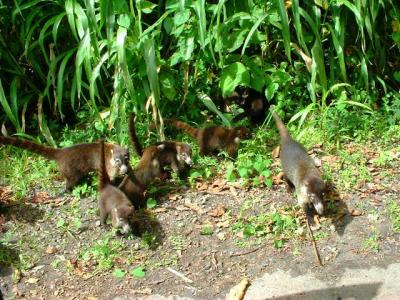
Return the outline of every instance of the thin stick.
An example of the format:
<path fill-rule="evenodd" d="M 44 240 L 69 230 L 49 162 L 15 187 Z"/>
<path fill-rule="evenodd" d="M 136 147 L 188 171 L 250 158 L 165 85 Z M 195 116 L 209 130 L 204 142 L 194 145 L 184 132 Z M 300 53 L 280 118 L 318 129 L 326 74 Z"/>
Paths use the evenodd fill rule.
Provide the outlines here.
<path fill-rule="evenodd" d="M 255 252 L 262 248 L 265 245 L 261 245 L 261 246 L 255 248 L 247 251 L 243 252 L 234 253 L 230 254 L 230 257 L 240 256 L 250 254 Z"/>
<path fill-rule="evenodd" d="M 307 214 L 306 215 L 306 222 L 309 235 L 313 245 L 315 255 L 318 262 L 320 266 L 323 266 L 318 249 L 315 241 L 313 235 L 309 222 Z"/>
<path fill-rule="evenodd" d="M 177 271 L 169 267 L 166 269 L 173 274 L 179 277 L 184 281 L 188 283 L 193 283 L 193 281 L 180 272 Z"/>

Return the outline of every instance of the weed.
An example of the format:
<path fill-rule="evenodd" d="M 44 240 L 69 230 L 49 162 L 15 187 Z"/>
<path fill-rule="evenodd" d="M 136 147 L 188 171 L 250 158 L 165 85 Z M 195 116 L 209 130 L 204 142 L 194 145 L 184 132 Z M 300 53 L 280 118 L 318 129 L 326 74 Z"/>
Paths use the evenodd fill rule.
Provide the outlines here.
<path fill-rule="evenodd" d="M 141 244 L 144 249 L 154 249 L 158 246 L 159 242 L 158 243 L 157 237 L 154 233 L 148 232 L 144 232 L 141 238 Z"/>
<path fill-rule="evenodd" d="M 377 232 L 373 232 L 373 234 L 369 237 L 365 239 L 362 243 L 364 248 L 367 249 L 368 249 L 374 252 L 378 252 L 379 251 L 380 237 L 378 233 Z"/>
<path fill-rule="evenodd" d="M 183 236 L 181 235 L 172 235 L 174 236 L 170 236 L 169 239 L 168 239 L 171 244 L 172 248 L 177 251 L 182 251 L 186 247 L 185 245 L 185 241 Z"/>
<path fill-rule="evenodd" d="M 387 207 L 387 211 L 389 215 L 390 219 L 392 223 L 393 232 L 400 233 L 400 206 L 397 201 L 391 200 L 393 201 L 390 201 Z"/>
<path fill-rule="evenodd" d="M 36 186 L 40 186 L 43 189 L 54 192 L 54 185 L 53 180 L 57 173 L 57 168 L 55 163 L 35 154 L 8 146 L 0 151 L 0 170 L 4 179 L 4 184 L 9 185 L 16 199 L 21 199 L 27 196 L 29 190 Z"/>
<path fill-rule="evenodd" d="M 79 258 L 80 258 L 86 261 L 91 260 L 95 261 L 98 267 L 98 271 L 111 269 L 114 266 L 115 260 L 125 247 L 123 243 L 119 240 L 111 239 L 110 234 L 107 234 L 103 239 L 96 241 L 95 245 L 88 248 L 84 250 L 79 254 Z"/>
<path fill-rule="evenodd" d="M 213 229 L 212 225 L 203 225 L 200 231 L 201 236 L 202 235 L 212 235 L 213 233 Z"/>

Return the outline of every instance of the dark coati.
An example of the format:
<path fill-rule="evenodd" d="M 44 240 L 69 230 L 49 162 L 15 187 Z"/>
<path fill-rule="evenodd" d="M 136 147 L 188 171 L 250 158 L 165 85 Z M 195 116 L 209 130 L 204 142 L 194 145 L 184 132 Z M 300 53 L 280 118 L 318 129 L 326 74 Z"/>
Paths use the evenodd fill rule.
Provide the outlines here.
<path fill-rule="evenodd" d="M 246 117 L 248 118 L 250 123 L 252 126 L 259 125 L 263 124 L 266 118 L 267 114 L 266 112 L 268 103 L 266 98 L 264 94 L 254 89 L 247 87 L 237 86 L 234 92 L 225 99 L 229 103 L 234 102 L 245 111 L 237 115 L 232 121 L 236 122 Z"/>
<path fill-rule="evenodd" d="M 321 178 L 321 174 L 315 165 L 313 160 L 307 153 L 307 152 L 303 146 L 292 138 L 282 121 L 274 110 L 274 106 L 271 106 L 270 109 L 279 131 L 281 142 L 281 148 L 280 157 L 282 167 L 289 185 L 294 186 L 297 196 L 298 202 L 305 212 L 307 212 L 309 207 L 312 205 L 320 216 L 322 215 L 324 210 L 323 200 L 326 189 L 326 186 L 324 182 Z"/>
<path fill-rule="evenodd" d="M 110 215 L 112 220 L 112 226 L 120 230 L 120 232 L 124 234 L 131 231 L 130 222 L 129 222 L 134 215 L 135 210 L 125 193 L 118 188 L 110 184 L 110 179 L 107 173 L 105 165 L 106 155 L 104 142 L 102 139 L 99 143 L 100 149 L 100 164 L 98 188 L 100 194 L 99 197 L 100 221 L 104 226 L 108 215 Z"/>
<path fill-rule="evenodd" d="M 231 157 L 234 157 L 236 155 L 239 144 L 242 139 L 247 139 L 250 135 L 250 131 L 245 127 L 241 126 L 232 128 L 228 128 L 220 126 L 214 126 L 207 128 L 194 128 L 184 122 L 173 119 L 165 120 L 165 122 L 170 124 L 177 128 L 181 129 L 188 134 L 196 139 L 200 147 L 200 155 L 204 155 L 215 154 L 219 150 L 226 150 Z"/>
<path fill-rule="evenodd" d="M 83 179 L 89 172 L 99 170 L 100 166 L 100 151 L 99 143 L 88 143 L 78 144 L 70 147 L 62 148 L 54 148 L 45 146 L 29 141 L 11 137 L 0 136 L 0 144 L 11 145 L 34 152 L 57 162 L 60 173 L 66 178 L 66 189 L 69 191 Z M 106 162 L 105 164 L 107 173 L 112 181 L 116 178 L 127 174 L 129 163 L 129 153 L 128 149 L 114 144 L 105 143 L 105 150 Z"/>
<path fill-rule="evenodd" d="M 181 142 L 171 141 L 167 141 L 159 142 L 153 145 L 148 147 L 143 150 L 136 133 L 135 125 L 134 120 L 134 114 L 132 113 L 129 119 L 129 134 L 130 138 L 135 150 L 140 157 L 145 156 L 152 159 L 154 164 L 155 160 L 157 160 L 160 168 L 160 173 L 155 175 L 162 175 L 166 172 L 163 171 L 165 167 L 170 166 L 174 172 L 175 172 L 179 175 L 188 169 L 192 164 L 191 154 L 192 152 L 190 145 Z"/>

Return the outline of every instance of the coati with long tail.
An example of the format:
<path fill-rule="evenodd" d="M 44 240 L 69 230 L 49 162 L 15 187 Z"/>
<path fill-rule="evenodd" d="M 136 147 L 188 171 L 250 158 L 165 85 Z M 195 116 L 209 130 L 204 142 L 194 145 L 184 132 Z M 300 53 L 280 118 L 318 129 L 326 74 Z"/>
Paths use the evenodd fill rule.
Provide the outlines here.
<path fill-rule="evenodd" d="M 79 144 L 64 148 L 52 148 L 29 141 L 17 138 L 0 136 L 0 144 L 9 145 L 28 150 L 43 156 L 48 159 L 56 161 L 60 172 L 66 180 L 66 188 L 68 192 L 83 179 L 89 172 L 99 170 L 100 168 L 100 151 L 99 143 L 87 143 Z M 129 163 L 129 153 L 128 149 L 114 144 L 105 143 L 105 154 L 106 158 L 105 167 L 108 175 L 112 181 L 117 178 L 127 174 Z"/>
<path fill-rule="evenodd" d="M 118 188 L 110 184 L 110 179 L 107 173 L 105 159 L 106 155 L 105 150 L 104 140 L 99 141 L 100 151 L 100 169 L 98 173 L 99 180 L 98 184 L 99 196 L 100 222 L 104 226 L 108 215 L 110 215 L 112 220 L 112 226 L 120 230 L 121 233 L 125 234 L 131 231 L 130 222 L 131 219 L 134 215 L 135 210 L 125 193 Z"/>
<path fill-rule="evenodd" d="M 172 170 L 178 174 L 178 176 L 183 174 L 192 164 L 191 154 L 192 152 L 190 145 L 181 142 L 171 141 L 165 141 L 159 142 L 144 149 L 142 147 L 137 136 L 136 132 L 134 119 L 135 115 L 132 113 L 129 119 L 129 126 L 128 126 L 130 138 L 135 150 L 140 157 L 145 157 L 150 158 L 154 161 L 157 160 L 159 164 L 160 170 L 160 174 L 152 174 L 156 176 L 161 176 L 165 174 L 164 168 L 170 166 Z M 143 161 L 149 161 L 147 159 Z"/>
<path fill-rule="evenodd" d="M 324 211 L 323 199 L 326 191 L 326 187 L 325 182 L 321 179 L 321 175 L 314 162 L 303 146 L 292 138 L 282 121 L 274 110 L 274 106 L 270 106 L 271 111 L 280 135 L 281 143 L 280 157 L 281 163 L 285 177 L 289 185 L 294 186 L 297 196 L 298 202 L 305 212 L 307 212 L 309 207 L 313 206 L 319 215 L 322 215 Z"/>
<path fill-rule="evenodd" d="M 233 121 L 236 122 L 246 117 L 248 118 L 251 125 L 254 126 L 263 124 L 266 118 L 267 114 L 266 112 L 268 103 L 266 98 L 264 94 L 256 90 L 249 87 L 237 86 L 234 92 L 225 99 L 228 103 L 233 102 L 235 103 L 245 111 L 234 117 Z"/>
<path fill-rule="evenodd" d="M 231 157 L 236 156 L 238 147 L 241 140 L 249 138 L 250 132 L 248 128 L 241 126 L 232 128 L 228 128 L 220 126 L 214 126 L 206 128 L 194 128 L 184 122 L 177 120 L 173 119 L 165 120 L 165 122 L 179 129 L 181 129 L 186 133 L 196 139 L 198 144 L 200 148 L 200 155 L 207 155 L 214 154 L 220 150 L 226 150 Z"/>

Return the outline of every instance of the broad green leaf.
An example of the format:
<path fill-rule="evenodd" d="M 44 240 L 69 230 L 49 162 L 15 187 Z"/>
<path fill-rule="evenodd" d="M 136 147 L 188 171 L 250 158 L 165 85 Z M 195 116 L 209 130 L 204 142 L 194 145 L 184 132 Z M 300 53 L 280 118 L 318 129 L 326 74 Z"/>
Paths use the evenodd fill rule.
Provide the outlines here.
<path fill-rule="evenodd" d="M 229 126 L 231 125 L 229 121 L 229 120 L 224 117 L 224 116 L 216 106 L 209 96 L 205 94 L 198 94 L 198 98 L 206 105 L 209 110 L 217 114 L 221 119 L 225 126 L 231 127 Z"/>
<path fill-rule="evenodd" d="M 150 14 L 157 5 L 149 1 L 144 0 L 140 0 L 139 2 L 138 0 L 140 10 L 144 13 L 146 14 Z"/>
<path fill-rule="evenodd" d="M 157 206 L 157 203 L 155 199 L 153 198 L 148 198 L 146 202 L 146 205 L 148 209 L 149 209 L 153 208 Z"/>
<path fill-rule="evenodd" d="M 114 276 L 118 278 L 122 278 L 126 275 L 126 271 L 121 269 L 115 269 L 113 273 Z"/>
<path fill-rule="evenodd" d="M 146 274 L 145 271 L 144 267 L 140 266 L 138 267 L 134 268 L 136 269 L 131 270 L 130 274 L 136 277 L 141 278 L 145 277 Z"/>
<path fill-rule="evenodd" d="M 250 82 L 250 76 L 248 71 L 244 65 L 240 62 L 236 62 L 223 69 L 220 81 L 220 87 L 222 91 L 222 97 L 226 97 L 232 93 L 235 90 L 236 86 L 241 85 L 248 86 Z"/>

